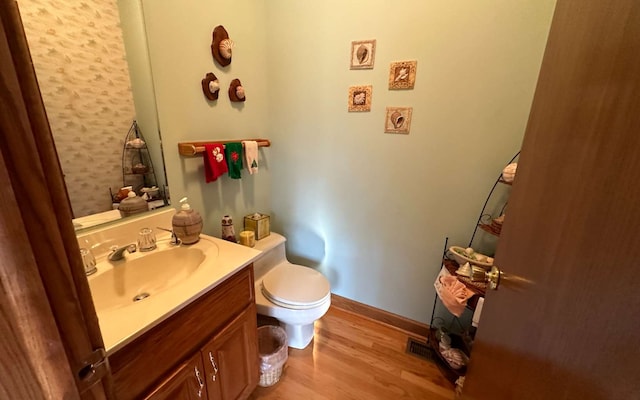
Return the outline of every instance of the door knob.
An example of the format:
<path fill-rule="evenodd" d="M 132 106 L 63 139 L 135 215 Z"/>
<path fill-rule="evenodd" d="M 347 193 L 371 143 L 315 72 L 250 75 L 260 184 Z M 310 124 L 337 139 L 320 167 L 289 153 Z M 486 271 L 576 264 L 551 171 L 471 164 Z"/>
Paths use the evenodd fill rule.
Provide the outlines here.
<path fill-rule="evenodd" d="M 485 282 L 487 282 L 489 288 L 493 290 L 498 290 L 499 285 L 500 285 L 503 273 L 498 267 L 494 265 L 490 270 L 485 273 Z"/>

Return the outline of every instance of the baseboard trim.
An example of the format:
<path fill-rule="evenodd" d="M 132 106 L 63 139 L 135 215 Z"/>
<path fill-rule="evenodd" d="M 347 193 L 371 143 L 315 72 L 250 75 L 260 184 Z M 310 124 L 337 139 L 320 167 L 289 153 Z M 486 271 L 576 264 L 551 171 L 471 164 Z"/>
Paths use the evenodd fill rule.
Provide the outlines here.
<path fill-rule="evenodd" d="M 412 335 L 423 337 L 428 337 L 429 325 L 417 321 L 373 307 L 332 293 L 331 296 L 331 306 L 349 312 L 351 312 L 404 331 Z"/>

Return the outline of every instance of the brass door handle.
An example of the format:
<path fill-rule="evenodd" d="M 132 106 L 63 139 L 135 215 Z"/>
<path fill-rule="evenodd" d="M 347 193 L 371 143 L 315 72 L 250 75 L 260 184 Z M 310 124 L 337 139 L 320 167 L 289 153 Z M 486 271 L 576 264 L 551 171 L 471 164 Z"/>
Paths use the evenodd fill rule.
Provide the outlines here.
<path fill-rule="evenodd" d="M 499 286 L 501 282 L 503 273 L 498 267 L 494 265 L 489 271 L 485 272 L 485 282 L 487 282 L 489 288 L 493 290 L 498 290 Z"/>

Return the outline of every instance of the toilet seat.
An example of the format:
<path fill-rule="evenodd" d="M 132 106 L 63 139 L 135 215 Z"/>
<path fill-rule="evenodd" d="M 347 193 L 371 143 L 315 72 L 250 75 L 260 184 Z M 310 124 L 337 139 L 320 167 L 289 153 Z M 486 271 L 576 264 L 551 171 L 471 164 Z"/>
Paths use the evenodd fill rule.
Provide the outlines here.
<path fill-rule="evenodd" d="M 283 263 L 278 265 L 268 272 L 262 279 L 261 288 L 264 295 L 267 299 L 277 305 L 285 308 L 301 310 L 314 308 L 326 302 L 330 297 L 330 285 L 326 278 L 319 272 L 307 267 L 288 263 Z"/>

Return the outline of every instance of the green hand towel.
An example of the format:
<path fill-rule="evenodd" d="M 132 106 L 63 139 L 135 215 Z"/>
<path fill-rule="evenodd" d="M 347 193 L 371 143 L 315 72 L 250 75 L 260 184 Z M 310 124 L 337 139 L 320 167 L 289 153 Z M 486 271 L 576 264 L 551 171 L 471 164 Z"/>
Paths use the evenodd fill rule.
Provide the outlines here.
<path fill-rule="evenodd" d="M 242 144 L 238 142 L 225 143 L 225 157 L 227 161 L 228 169 L 228 174 L 230 178 L 235 179 L 241 179 L 241 171 L 243 167 L 242 160 Z"/>

